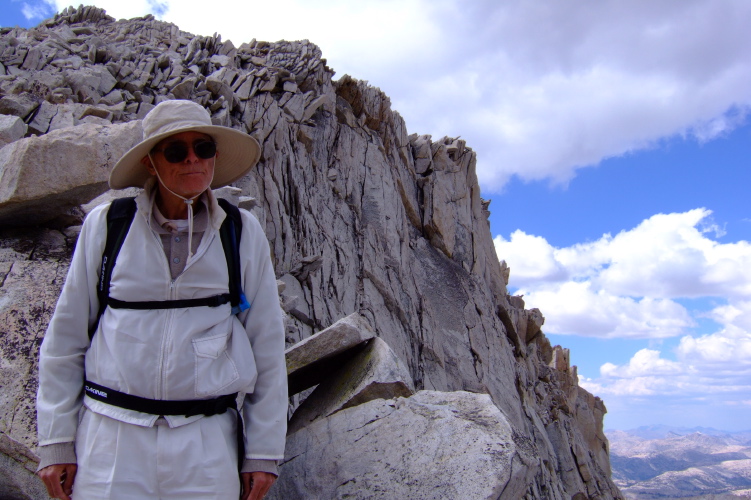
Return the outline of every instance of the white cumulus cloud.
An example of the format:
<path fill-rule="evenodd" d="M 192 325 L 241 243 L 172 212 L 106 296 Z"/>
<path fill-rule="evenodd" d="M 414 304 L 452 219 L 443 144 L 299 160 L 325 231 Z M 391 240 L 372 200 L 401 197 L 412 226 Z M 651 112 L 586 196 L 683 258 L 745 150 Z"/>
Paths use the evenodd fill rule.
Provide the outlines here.
<path fill-rule="evenodd" d="M 722 229 L 713 221 L 710 210 L 696 209 L 681 213 L 657 214 L 631 229 L 590 242 L 559 248 L 550 245 L 544 238 L 515 231 L 508 240 L 498 235 L 494 240 L 499 258 L 506 260 L 511 270 L 510 285 L 523 294 L 527 307 L 539 307 L 546 316 L 544 332 L 604 338 L 678 339 L 677 347 L 669 349 L 640 349 L 624 364 L 604 363 L 597 378 L 580 378 L 581 386 L 597 395 L 611 398 L 682 398 L 700 402 L 705 399 L 713 404 L 728 404 L 751 397 L 751 246 L 747 241 L 721 243 Z M 712 298 L 716 305 L 709 310 L 691 311 L 678 302 L 684 298 Z M 713 320 L 718 328 L 712 333 L 694 334 L 698 321 Z"/>
<path fill-rule="evenodd" d="M 678 336 L 688 328 L 694 325 L 694 321 L 684 307 L 672 300 L 648 297 L 636 298 L 621 296 L 604 289 L 597 289 L 590 281 L 570 281 L 564 283 L 540 286 L 521 290 L 528 307 L 537 307 L 546 315 L 545 332 L 557 334 L 572 334 L 584 336 L 606 338 L 665 338 Z"/>
<path fill-rule="evenodd" d="M 638 398 L 650 396 L 660 398 L 712 399 L 721 403 L 731 405 L 751 396 L 751 364 L 750 357 L 751 336 L 747 333 L 728 335 L 725 331 L 696 338 L 689 335 L 682 337 L 676 352 L 676 361 L 664 358 L 661 352 L 649 349 L 639 350 L 625 365 L 606 363 L 601 366 L 599 379 L 580 377 L 580 386 L 600 396 Z"/>
<path fill-rule="evenodd" d="M 683 298 L 717 297 L 730 302 L 713 310 L 711 317 L 723 324 L 731 319 L 747 330 L 751 323 L 748 303 L 751 299 L 751 246 L 748 242 L 720 243 L 711 237 L 717 232 L 708 209 L 695 209 L 683 213 L 657 214 L 644 221 L 636 227 L 613 236 L 607 234 L 595 241 L 557 249 L 541 237 L 515 231 L 508 240 L 499 235 L 494 238 L 497 255 L 511 267 L 510 285 L 524 295 L 528 305 L 545 311 L 547 318 L 546 328 L 552 333 L 588 335 L 606 337 L 669 337 L 679 335 L 694 323 L 687 310 L 675 300 Z"/>

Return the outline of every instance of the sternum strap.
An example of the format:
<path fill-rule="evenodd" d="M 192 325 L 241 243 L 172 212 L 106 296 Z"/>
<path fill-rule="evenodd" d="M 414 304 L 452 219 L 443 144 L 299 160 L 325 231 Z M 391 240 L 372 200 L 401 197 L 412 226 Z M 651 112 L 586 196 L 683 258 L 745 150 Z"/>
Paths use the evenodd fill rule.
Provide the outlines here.
<path fill-rule="evenodd" d="M 161 301 L 124 301 L 109 297 L 106 300 L 109 307 L 116 309 L 134 309 L 138 310 L 183 308 L 207 306 L 210 307 L 217 307 L 229 303 L 231 298 L 229 293 L 204 298 L 171 300 Z"/>

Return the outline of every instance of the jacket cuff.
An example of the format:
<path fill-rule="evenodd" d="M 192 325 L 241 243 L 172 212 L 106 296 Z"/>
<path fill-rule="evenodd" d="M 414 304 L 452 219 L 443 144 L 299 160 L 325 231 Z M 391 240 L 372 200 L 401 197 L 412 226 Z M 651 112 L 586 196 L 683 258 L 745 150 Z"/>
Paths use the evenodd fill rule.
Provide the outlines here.
<path fill-rule="evenodd" d="M 74 442 L 63 442 L 38 447 L 37 452 L 40 458 L 40 460 L 37 472 L 48 466 L 58 464 L 77 464 Z"/>
<path fill-rule="evenodd" d="M 270 473 L 278 477 L 278 468 L 276 460 L 254 459 L 245 459 L 241 469 L 241 473 L 258 472 L 265 472 Z"/>

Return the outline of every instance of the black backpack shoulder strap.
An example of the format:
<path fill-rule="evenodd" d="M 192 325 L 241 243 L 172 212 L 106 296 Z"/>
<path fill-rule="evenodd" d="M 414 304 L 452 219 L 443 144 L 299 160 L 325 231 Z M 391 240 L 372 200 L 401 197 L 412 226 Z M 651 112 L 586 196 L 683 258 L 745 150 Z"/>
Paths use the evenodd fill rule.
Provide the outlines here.
<path fill-rule="evenodd" d="M 117 256 L 131 225 L 137 209 L 134 196 L 116 199 L 112 202 L 107 214 L 107 234 L 105 248 L 103 252 L 99 279 L 97 287 L 97 294 L 99 302 L 99 308 L 96 321 L 89 333 L 89 339 L 93 338 L 100 319 L 107 305 L 109 298 L 110 281 Z"/>
<path fill-rule="evenodd" d="M 236 314 L 249 308 L 250 306 L 243 292 L 242 286 L 241 269 L 241 264 L 239 252 L 239 247 L 242 231 L 242 220 L 239 208 L 225 199 L 219 198 L 217 201 L 226 214 L 226 216 L 220 228 L 220 235 L 228 267 L 229 281 L 230 303 L 232 307 L 232 313 Z"/>

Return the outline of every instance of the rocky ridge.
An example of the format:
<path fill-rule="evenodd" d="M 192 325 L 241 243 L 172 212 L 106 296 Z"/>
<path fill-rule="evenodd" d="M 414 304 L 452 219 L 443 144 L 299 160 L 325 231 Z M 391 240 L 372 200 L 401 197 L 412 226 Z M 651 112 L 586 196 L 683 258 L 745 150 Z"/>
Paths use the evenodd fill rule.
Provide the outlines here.
<path fill-rule="evenodd" d="M 402 420 L 425 406 L 482 407 L 484 421 L 498 421 L 498 437 L 514 452 L 516 468 L 491 459 L 492 470 L 513 471 L 501 485 L 481 494 L 491 498 L 622 498 L 611 478 L 607 441 L 602 431 L 603 402 L 580 388 L 566 349 L 551 346 L 541 329 L 544 320 L 539 310 L 526 310 L 522 299 L 507 294 L 508 269 L 496 257 L 487 219 L 489 202 L 482 200 L 475 172 L 475 153 L 461 140 L 408 134 L 404 122 L 381 91 L 346 75 L 335 81 L 318 47 L 307 41 L 269 43 L 253 40 L 238 47 L 220 37 L 195 36 L 151 17 L 115 21 L 99 8 L 69 8 L 34 29 L 0 28 L 0 145 L 0 218 L 0 324 L 6 325 L 0 347 L 0 430 L 28 448 L 34 445 L 33 402 L 37 351 L 63 281 L 86 202 L 106 190 L 107 173 L 119 156 L 116 149 L 87 153 L 81 143 L 127 148 L 137 139 L 141 118 L 161 100 L 178 98 L 196 100 L 211 112 L 213 122 L 246 131 L 258 139 L 263 151 L 261 164 L 227 192 L 259 218 L 269 239 L 287 321 L 287 341 L 293 346 L 356 312 L 384 344 L 370 359 L 399 360 L 377 374 L 386 378 L 391 392 L 354 406 L 328 401 L 308 405 L 312 416 L 289 436 L 288 449 L 299 450 L 322 417 L 343 427 L 356 424 L 362 412 L 386 413 Z M 307 391 L 293 398 L 294 408 L 308 395 Z M 367 478 L 366 468 L 352 477 Z"/>

